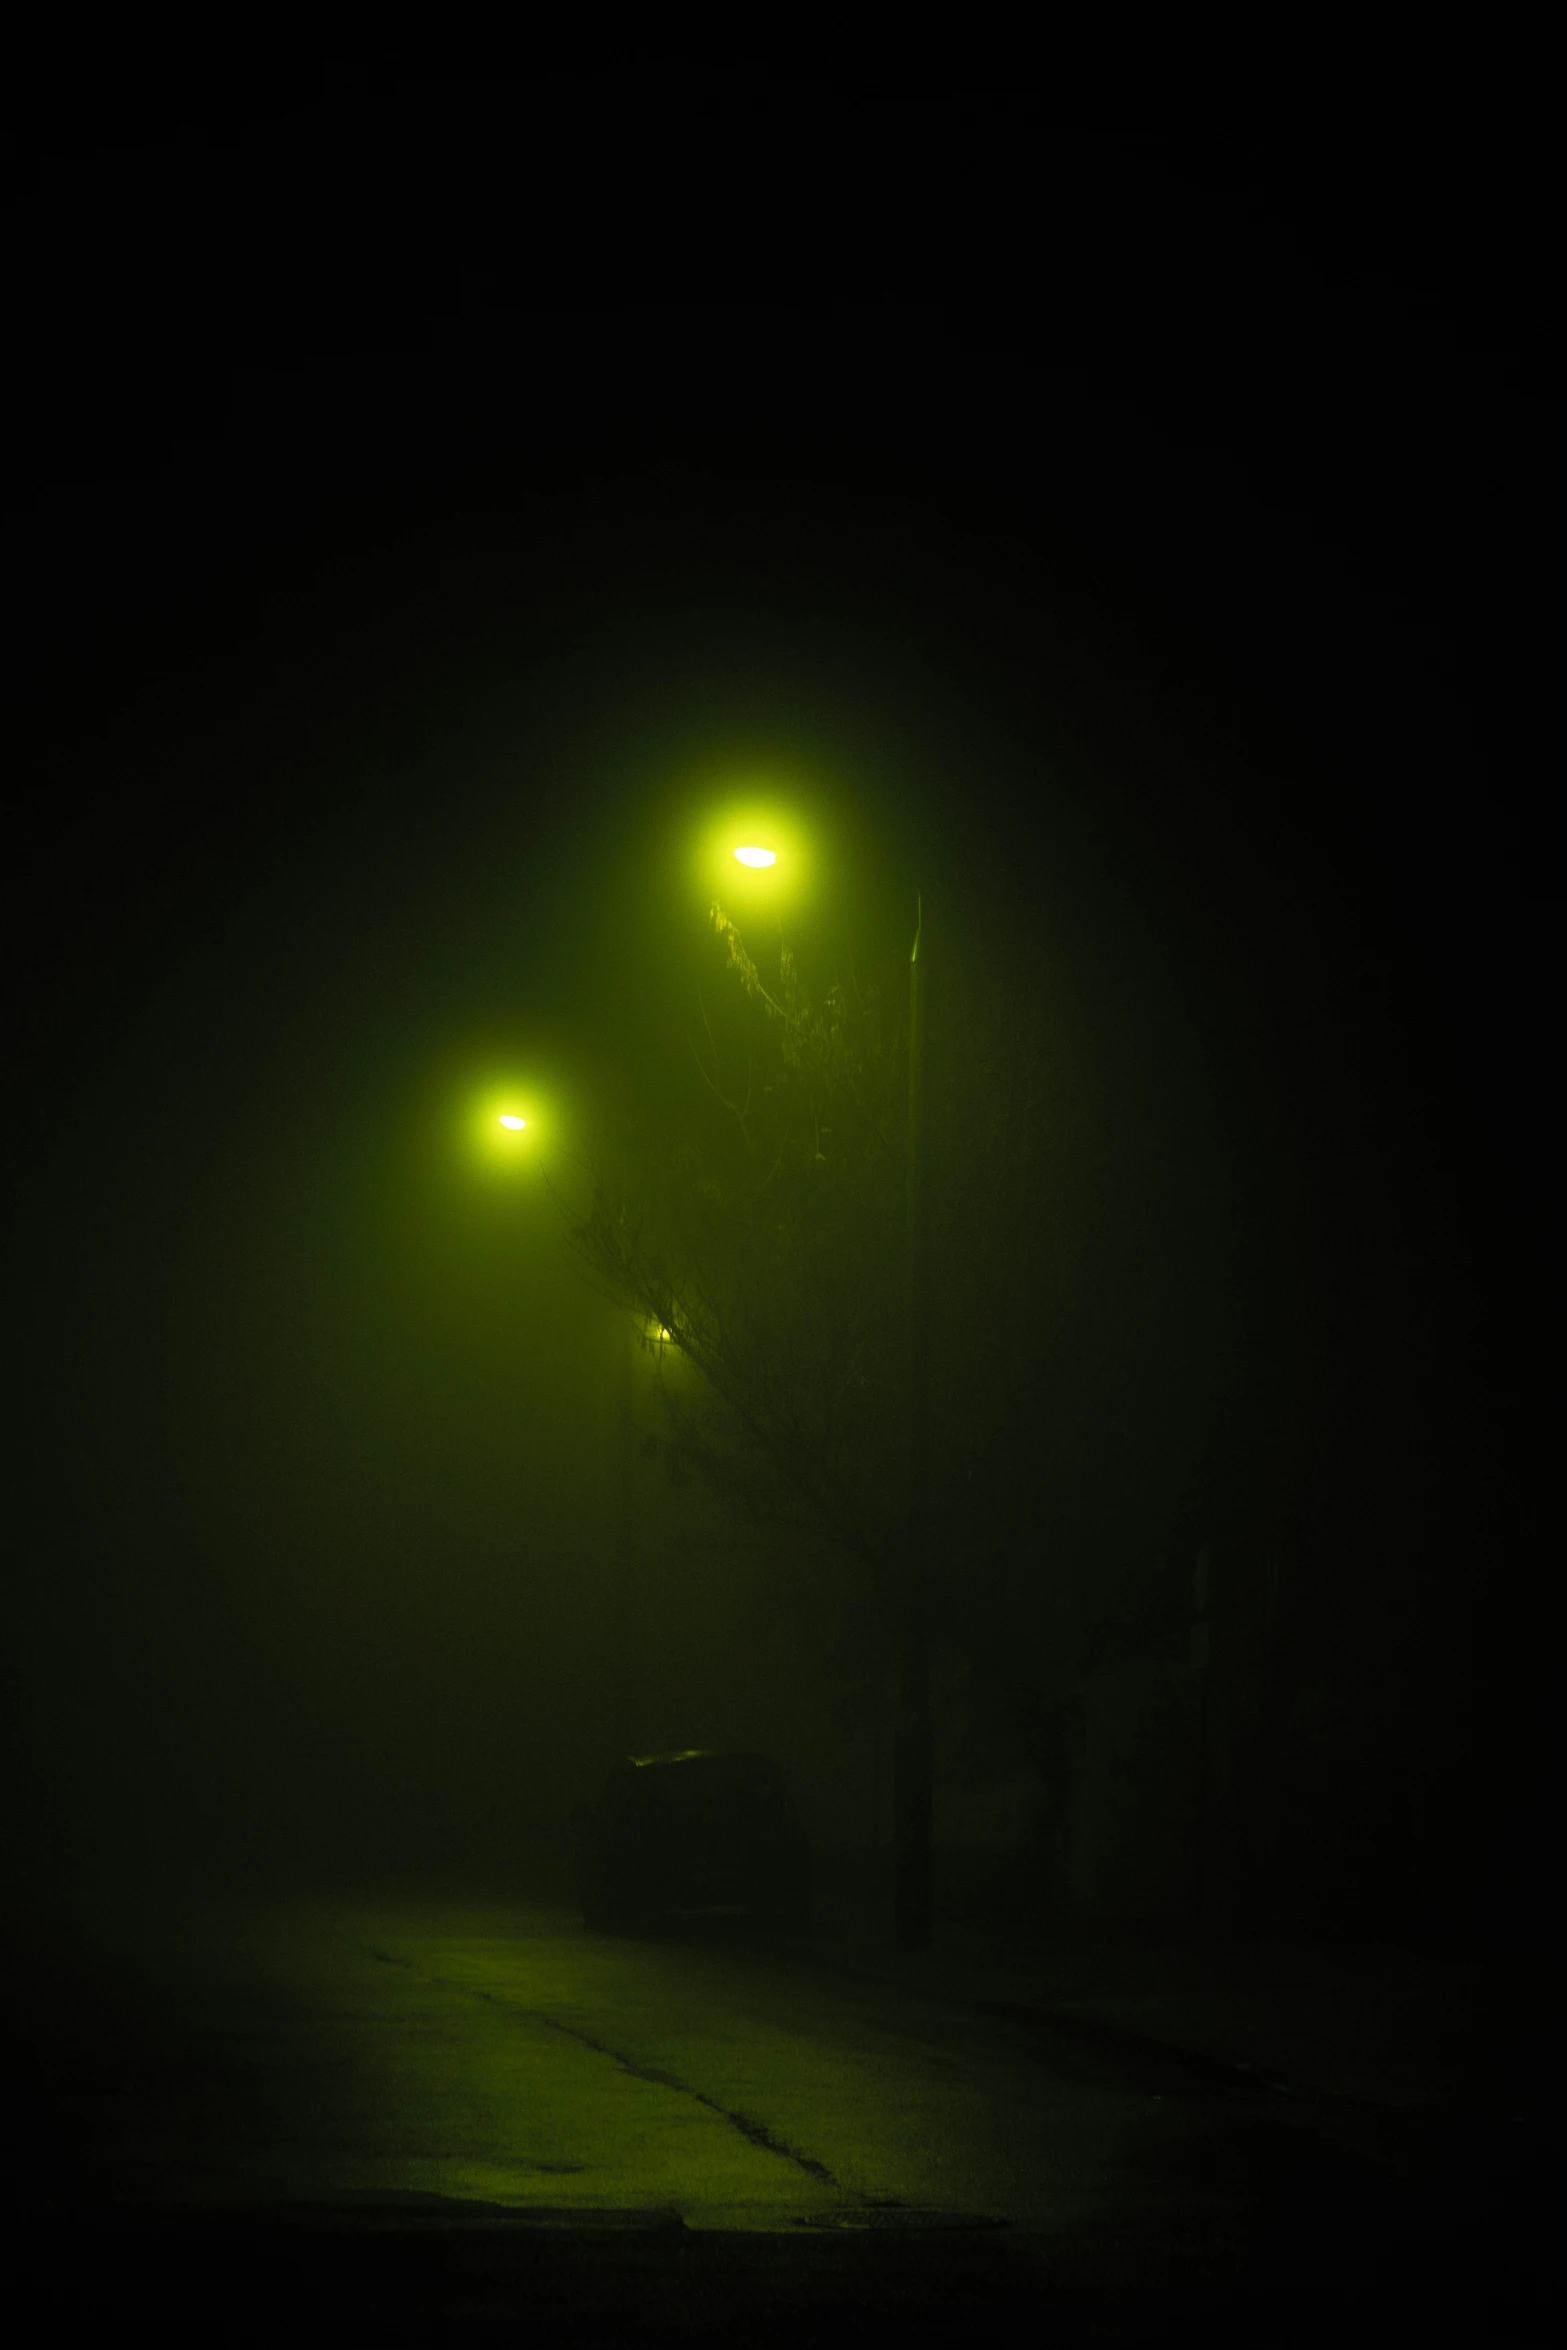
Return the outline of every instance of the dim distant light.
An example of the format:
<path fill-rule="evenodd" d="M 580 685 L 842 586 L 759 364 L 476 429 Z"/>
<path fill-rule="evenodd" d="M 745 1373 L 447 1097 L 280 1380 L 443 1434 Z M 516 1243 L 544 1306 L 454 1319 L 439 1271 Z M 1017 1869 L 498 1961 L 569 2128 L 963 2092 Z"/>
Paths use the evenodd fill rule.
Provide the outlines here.
<path fill-rule="evenodd" d="M 742 846 L 734 849 L 733 854 L 735 859 L 748 867 L 760 869 L 772 866 L 777 862 L 775 851 L 756 846 Z"/>
<path fill-rule="evenodd" d="M 501 1126 L 512 1131 L 522 1131 L 525 1127 L 526 1121 L 520 1117 L 509 1115 L 502 1115 L 499 1120 Z"/>

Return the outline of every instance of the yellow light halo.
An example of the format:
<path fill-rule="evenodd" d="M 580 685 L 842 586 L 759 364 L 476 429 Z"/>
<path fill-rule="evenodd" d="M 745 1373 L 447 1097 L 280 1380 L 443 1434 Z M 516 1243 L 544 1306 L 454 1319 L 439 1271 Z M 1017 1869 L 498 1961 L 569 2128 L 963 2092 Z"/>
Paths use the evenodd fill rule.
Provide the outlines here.
<path fill-rule="evenodd" d="M 742 922 L 762 916 L 770 923 L 807 904 L 814 847 L 789 800 L 763 785 L 753 790 L 715 790 L 706 820 L 693 832 L 691 877 L 695 902 L 704 915 L 715 899 Z"/>
<path fill-rule="evenodd" d="M 486 1081 L 482 1075 L 468 1094 L 465 1139 L 478 1164 L 487 1166 L 510 1182 L 531 1165 L 556 1128 L 554 1105 L 531 1071 L 516 1073 L 504 1068 Z"/>

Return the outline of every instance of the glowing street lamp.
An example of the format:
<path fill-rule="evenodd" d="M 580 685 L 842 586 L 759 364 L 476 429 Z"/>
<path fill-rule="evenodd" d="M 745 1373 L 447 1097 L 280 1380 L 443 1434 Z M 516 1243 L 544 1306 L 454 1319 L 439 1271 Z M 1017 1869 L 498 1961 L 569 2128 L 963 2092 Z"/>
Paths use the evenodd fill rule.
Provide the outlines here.
<path fill-rule="evenodd" d="M 539 1152 L 558 1125 L 554 1103 L 540 1091 L 532 1072 L 522 1078 L 510 1071 L 500 1071 L 486 1082 L 481 1078 L 469 1094 L 463 1119 L 464 1138 L 476 1169 L 486 1169 L 496 1178 L 510 1183 L 527 1167 L 537 1164 Z"/>
<path fill-rule="evenodd" d="M 787 799 L 764 783 L 751 790 L 742 785 L 730 796 L 717 797 L 689 838 L 688 885 L 692 901 L 705 913 L 716 899 L 741 917 L 766 907 L 768 922 L 802 904 L 809 891 L 819 843 L 814 840 Z"/>

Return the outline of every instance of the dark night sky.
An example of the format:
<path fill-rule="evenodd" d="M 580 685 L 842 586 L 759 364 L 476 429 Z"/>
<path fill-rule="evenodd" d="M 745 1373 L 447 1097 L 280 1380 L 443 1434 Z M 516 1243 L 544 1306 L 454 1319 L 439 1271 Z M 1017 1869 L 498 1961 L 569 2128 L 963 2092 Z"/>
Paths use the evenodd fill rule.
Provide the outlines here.
<path fill-rule="evenodd" d="M 563 1122 L 619 1062 L 651 1068 L 678 970 L 682 842 L 726 761 L 771 760 L 855 853 L 832 935 L 888 941 L 932 871 L 1003 927 L 1051 924 L 1097 1037 L 1179 1019 L 1230 1163 L 1283 1234 L 1312 1410 L 1336 1430 L 1326 1516 L 1483 1514 L 1494 1397 L 1528 1390 L 1537 1064 L 1539 542 L 1555 415 L 1531 298 L 1536 185 L 1434 146 L 1315 153 L 1062 137 L 1027 94 L 867 94 L 739 83 L 263 96 L 224 120 L 44 107 L 14 174 L 24 411 L 12 434 L 13 1040 L 14 1805 L 39 1850 L 272 1850 L 487 1853 L 574 1793 L 584 1701 L 614 1352 L 609 1324 L 562 1265 L 541 1198 L 480 1187 L 451 1142 L 467 1076 L 502 1057 L 540 1073 Z"/>

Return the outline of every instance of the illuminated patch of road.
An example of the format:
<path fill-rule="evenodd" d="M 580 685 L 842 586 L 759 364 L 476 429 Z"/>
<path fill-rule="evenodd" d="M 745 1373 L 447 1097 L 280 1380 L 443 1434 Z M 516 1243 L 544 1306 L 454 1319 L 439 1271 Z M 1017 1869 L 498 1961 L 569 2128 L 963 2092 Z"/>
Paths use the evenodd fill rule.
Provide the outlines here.
<path fill-rule="evenodd" d="M 641 2062 L 596 2035 L 534 2007 L 427 1972 L 378 1948 L 370 1954 L 384 1963 L 401 1966 L 435 1988 L 497 2008 L 509 2018 L 542 2025 L 605 2058 L 630 2077 L 664 2088 L 701 2106 L 761 2150 L 791 2164 L 822 2185 L 851 2198 L 839 2207 L 805 2213 L 777 2213 L 774 2218 L 787 2226 L 852 2233 L 969 2231 L 1002 2229 L 1011 2224 L 1002 2216 L 911 2205 L 891 2196 L 854 2196 L 824 2162 L 785 2141 L 756 2118 L 726 2105 L 666 2069 Z"/>
<path fill-rule="evenodd" d="M 725 2106 L 691 2084 L 661 2068 L 644 2064 L 585 2030 L 566 2023 L 543 2010 L 508 2000 L 494 1993 L 427 1974 L 379 1949 L 370 1954 L 383 1962 L 407 1967 L 436 1988 L 498 2008 L 505 2015 L 543 2025 L 606 2058 L 629 2076 L 665 2088 L 702 2106 L 760 2149 L 794 2165 L 815 2180 L 841 2193 L 846 2190 L 829 2168 L 814 2157 L 786 2143 L 755 2118 Z"/>
<path fill-rule="evenodd" d="M 811 2136 L 774 2112 L 765 2122 L 741 2081 L 703 2079 L 715 2052 L 702 2039 L 697 2083 L 678 2048 L 668 2045 L 672 2023 L 688 1999 L 677 1999 L 672 2018 L 660 1984 L 654 1992 L 657 2018 L 642 2016 L 667 2043 L 662 2049 L 639 2046 L 640 2031 L 619 2032 L 610 2016 L 566 2012 L 536 1994 L 541 1982 L 537 1965 L 519 1968 L 515 1989 L 494 1983 L 501 1953 L 474 1951 L 473 1963 L 445 1964 L 448 1953 L 403 1953 L 394 1943 L 375 1954 L 429 1994 L 483 2007 L 525 2033 L 539 2032 L 601 2058 L 627 2081 L 671 2095 L 689 2113 L 706 2115 L 769 2160 L 777 2182 L 770 2192 L 759 2178 L 749 2190 L 707 2179 L 695 2200 L 685 2205 L 686 2224 L 700 2228 L 798 2231 L 803 2228 L 856 2233 L 1010 2230 L 1016 2221 L 1010 2207 L 960 2195 L 949 2203 L 940 2188 L 959 2182 L 925 2174 L 949 2168 L 940 2154 L 914 2162 L 915 2178 L 896 2177 L 899 2156 L 907 2156 L 901 2128 L 890 2179 L 885 2144 L 867 2143 L 858 2123 L 846 2133 L 845 2164 L 836 2145 L 810 2152 Z M 787 2064 L 766 2085 L 798 2108 L 800 2084 Z M 741 2070 L 753 2077 L 767 2066 L 765 2051 L 751 2046 Z M 853 2113 L 863 2121 L 866 2081 L 849 2079 Z M 829 2096 L 826 2110 L 843 2138 L 843 2105 Z M 946 2072 L 958 2059 L 927 2051 L 927 2057 Z M 615 1999 L 616 1986 L 607 1981 L 596 1985 L 600 1999 Z"/>

